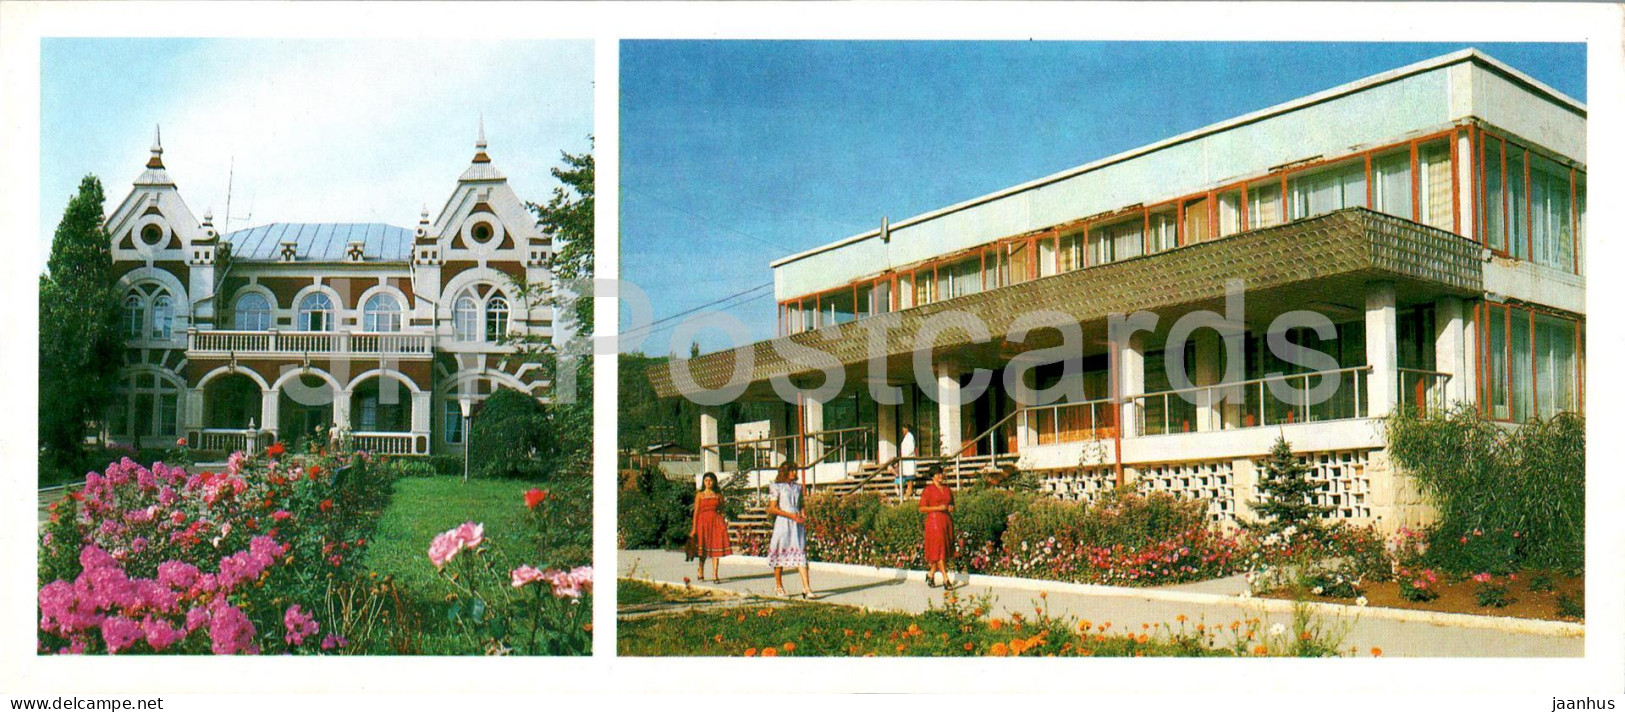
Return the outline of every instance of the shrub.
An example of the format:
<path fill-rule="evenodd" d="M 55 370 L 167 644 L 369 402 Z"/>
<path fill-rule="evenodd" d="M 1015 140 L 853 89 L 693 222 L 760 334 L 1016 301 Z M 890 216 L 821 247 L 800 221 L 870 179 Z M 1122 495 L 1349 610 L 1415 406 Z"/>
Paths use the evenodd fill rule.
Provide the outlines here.
<path fill-rule="evenodd" d="M 1399 571 L 1398 585 L 1401 597 L 1407 600 L 1415 602 L 1427 602 L 1437 599 L 1439 595 L 1435 587 L 1437 583 L 1437 573 L 1430 569 L 1425 569 L 1413 575 L 1407 570 Z"/>
<path fill-rule="evenodd" d="M 1577 619 L 1583 619 L 1585 615 L 1584 601 L 1583 596 L 1571 596 L 1566 593 L 1560 593 L 1557 598 L 1557 614 L 1561 617 Z"/>
<path fill-rule="evenodd" d="M 679 544 L 686 538 L 692 517 L 693 489 L 668 479 L 658 472 L 650 471 L 638 475 L 634 488 L 621 490 L 617 501 L 619 545 L 625 548 L 665 548 Z"/>
<path fill-rule="evenodd" d="M 397 457 L 380 463 L 379 470 L 380 474 L 392 480 L 410 477 L 432 477 L 439 474 L 434 467 L 427 459 L 416 457 L 411 458 Z"/>
<path fill-rule="evenodd" d="M 1486 607 L 1503 608 L 1513 603 L 1517 600 L 1511 595 L 1509 586 L 1506 581 L 1499 581 L 1489 573 L 1481 573 L 1472 577 L 1478 585 L 1475 591 L 1475 596 L 1479 606 Z"/>
<path fill-rule="evenodd" d="M 1549 573 L 1543 572 L 1538 572 L 1531 575 L 1527 583 L 1527 588 L 1532 592 L 1550 592 L 1555 590 L 1555 582 L 1553 578 Z"/>
<path fill-rule="evenodd" d="M 464 465 L 462 456 L 449 454 L 431 455 L 428 460 L 435 474 L 462 476 Z"/>
<path fill-rule="evenodd" d="M 1564 413 L 1547 420 L 1534 420 L 1509 430 L 1484 419 L 1474 407 L 1460 406 L 1441 415 L 1418 416 L 1403 408 L 1386 422 L 1393 461 L 1413 476 L 1440 513 L 1428 556 L 1434 565 L 1454 573 L 1490 572 L 1500 574 L 1523 568 L 1553 568 L 1568 571 L 1584 571 L 1584 418 Z"/>
<path fill-rule="evenodd" d="M 471 425 L 468 454 L 472 474 L 483 477 L 533 478 L 540 474 L 534 454 L 547 445 L 546 414 L 541 404 L 533 397 L 512 389 L 500 388 L 484 400 Z"/>

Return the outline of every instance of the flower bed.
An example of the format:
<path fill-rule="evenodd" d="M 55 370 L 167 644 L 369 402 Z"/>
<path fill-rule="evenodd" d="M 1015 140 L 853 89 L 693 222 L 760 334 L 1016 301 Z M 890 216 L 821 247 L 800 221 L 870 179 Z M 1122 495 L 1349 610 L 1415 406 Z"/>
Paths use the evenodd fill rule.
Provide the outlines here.
<path fill-rule="evenodd" d="M 1138 586 L 1152 586 L 1207 579 L 1240 572 L 1246 559 L 1247 545 L 1241 540 L 1207 526 L 1201 503 L 1178 500 L 1168 495 L 1118 492 L 1093 505 L 1058 501 L 1005 490 L 985 488 L 957 493 L 955 516 L 957 557 L 949 566 L 974 573 L 998 574 L 1063 581 Z M 809 499 L 810 553 L 818 561 L 923 569 L 923 519 L 912 502 L 889 506 L 877 497 L 868 495 L 848 498 L 815 496 Z"/>
<path fill-rule="evenodd" d="M 1178 616 L 1174 621 L 1125 629 L 1108 621 L 1088 621 L 1049 615 L 1045 595 L 1037 595 L 1031 613 L 1011 612 L 994 617 L 986 600 L 970 600 L 946 591 L 940 604 L 921 614 L 867 611 L 833 604 L 741 605 L 627 619 L 618 622 L 617 649 L 622 656 L 725 656 L 750 657 L 821 656 L 866 657 L 884 656 L 1101 657 L 1185 656 L 1325 656 L 1358 652 L 1338 649 L 1337 636 L 1306 616 L 1297 617 L 1292 627 L 1277 623 L 1266 627 L 1259 619 L 1205 622 Z M 621 599 L 686 601 L 683 589 L 624 580 L 620 581 Z"/>
<path fill-rule="evenodd" d="M 589 610 L 590 569 L 505 569 L 497 573 L 486 534 L 461 538 L 454 552 L 439 547 L 440 564 L 486 562 L 482 569 L 466 571 L 453 585 L 480 586 L 481 609 L 453 616 L 402 593 L 392 576 L 367 569 L 365 554 L 377 544 L 374 533 L 397 479 L 422 468 L 361 453 L 331 455 L 318 451 L 295 455 L 274 444 L 262 458 L 233 453 L 222 472 L 193 473 L 160 462 L 148 468 L 126 458 L 86 477 L 84 487 L 53 506 L 40 540 L 38 648 L 41 653 L 140 653 L 221 654 L 421 652 L 420 641 L 446 627 L 459 630 L 462 645 L 434 652 L 586 654 L 591 635 L 577 609 Z M 559 551 L 586 551 L 574 541 L 584 536 L 574 505 L 561 512 L 540 488 L 506 497 L 501 506 L 520 511 L 529 521 L 491 536 L 546 543 L 571 542 Z M 437 575 L 428 537 L 417 543 L 416 565 L 430 578 Z M 514 631 L 490 627 L 483 621 L 496 618 L 530 624 Z M 443 582 L 437 597 L 457 594 Z M 484 626 L 468 636 L 471 620 Z M 540 547 L 528 547 L 538 563 Z"/>

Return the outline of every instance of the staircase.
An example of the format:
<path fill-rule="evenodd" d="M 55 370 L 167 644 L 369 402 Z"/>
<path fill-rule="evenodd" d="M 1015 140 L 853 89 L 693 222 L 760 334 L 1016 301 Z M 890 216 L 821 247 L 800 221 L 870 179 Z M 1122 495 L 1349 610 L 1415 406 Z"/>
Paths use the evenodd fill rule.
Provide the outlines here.
<path fill-rule="evenodd" d="M 895 479 L 888 466 L 866 462 L 853 477 L 832 483 L 814 486 L 813 493 L 843 497 L 863 493 L 878 495 L 888 502 L 897 502 Z M 1015 463 L 1019 457 L 1014 454 L 960 457 L 957 462 L 945 459 L 941 463 L 946 469 L 945 475 L 948 486 L 955 490 L 969 487 L 978 481 L 984 471 L 996 470 Z M 729 521 L 730 539 L 737 543 L 748 537 L 766 537 L 771 534 L 772 522 L 766 511 L 766 499 L 758 500 L 752 492 L 745 490 L 736 495 L 749 498 L 749 502 L 741 514 Z M 934 463 L 930 461 L 921 461 L 918 470 L 923 472 Z M 743 481 L 738 474 L 729 478 L 729 482 Z"/>

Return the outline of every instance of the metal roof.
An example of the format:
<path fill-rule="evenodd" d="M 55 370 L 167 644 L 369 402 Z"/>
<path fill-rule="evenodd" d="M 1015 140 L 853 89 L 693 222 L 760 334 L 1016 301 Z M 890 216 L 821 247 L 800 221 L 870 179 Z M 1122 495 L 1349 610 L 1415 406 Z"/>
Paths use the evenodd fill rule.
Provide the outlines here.
<path fill-rule="evenodd" d="M 414 234 L 413 230 L 379 223 L 273 223 L 226 234 L 220 239 L 231 244 L 232 259 L 247 261 L 281 261 L 281 242 L 292 241 L 297 245 L 296 261 L 325 262 L 340 262 L 349 261 L 346 252 L 351 241 L 364 242 L 363 255 L 365 261 L 401 262 L 410 261 Z"/>

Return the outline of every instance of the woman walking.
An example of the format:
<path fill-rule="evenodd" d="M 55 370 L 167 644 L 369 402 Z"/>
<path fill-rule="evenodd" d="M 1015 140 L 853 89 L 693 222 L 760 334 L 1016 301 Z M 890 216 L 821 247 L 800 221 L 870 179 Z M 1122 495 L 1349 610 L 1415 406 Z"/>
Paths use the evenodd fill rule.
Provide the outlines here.
<path fill-rule="evenodd" d="M 768 514 L 774 518 L 773 530 L 769 544 L 767 562 L 774 570 L 775 594 L 785 596 L 782 575 L 784 567 L 794 567 L 799 570 L 804 598 L 811 600 L 819 597 L 810 588 L 810 577 L 806 556 L 806 540 L 805 517 L 802 511 L 802 486 L 797 480 L 795 467 L 787 462 L 780 466 L 777 477 L 769 488 Z"/>
<path fill-rule="evenodd" d="M 942 469 L 936 466 L 929 474 L 931 482 L 922 491 L 918 506 L 919 511 L 925 514 L 924 529 L 924 557 L 928 565 L 927 584 L 934 588 L 936 573 L 942 573 L 944 589 L 952 589 L 952 584 L 946 569 L 946 560 L 952 556 L 955 536 L 952 515 L 954 508 L 953 491 L 946 486 Z"/>
<path fill-rule="evenodd" d="M 720 583 L 720 557 L 732 554 L 727 523 L 721 512 L 723 501 L 717 476 L 707 471 L 702 477 L 701 489 L 696 494 L 693 507 L 693 517 L 689 536 L 694 540 L 699 562 L 698 580 L 705 581 L 705 563 L 708 558 L 712 563 L 712 581 Z"/>

